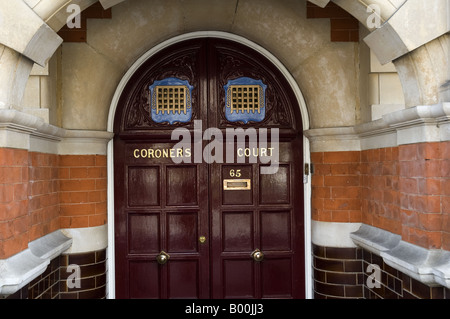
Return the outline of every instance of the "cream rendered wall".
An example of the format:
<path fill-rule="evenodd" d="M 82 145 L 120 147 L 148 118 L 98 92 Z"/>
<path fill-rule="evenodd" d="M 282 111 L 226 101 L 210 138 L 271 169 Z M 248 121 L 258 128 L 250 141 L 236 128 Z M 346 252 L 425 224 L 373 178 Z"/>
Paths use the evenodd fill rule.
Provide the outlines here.
<path fill-rule="evenodd" d="M 237 1 L 199 0 L 194 1 L 176 0 L 134 0 L 121 3 L 112 8 L 113 16 L 112 20 L 88 20 L 88 30 L 87 43 L 63 43 L 61 54 L 61 123 L 63 128 L 72 129 L 105 130 L 111 99 L 120 80 L 131 65 L 143 54 L 162 41 L 184 33 L 202 30 L 209 30 L 231 32 L 245 37 L 261 45 L 273 54 L 286 66 L 298 83 L 306 100 L 309 110 L 311 127 L 316 128 L 344 126 L 352 126 L 358 123 L 360 117 L 359 82 L 359 43 L 330 43 L 330 28 L 328 19 L 306 19 L 306 0 L 241 0 Z"/>
<path fill-rule="evenodd" d="M 59 99 L 58 76 L 58 72 L 60 69 L 58 62 L 60 54 L 59 48 L 44 68 L 36 64 L 34 65 L 27 82 L 24 95 L 19 109 L 23 112 L 39 117 L 47 123 L 54 125 L 60 125 L 59 114 Z"/>
<path fill-rule="evenodd" d="M 383 115 L 404 109 L 405 107 L 405 101 L 401 81 L 393 63 L 389 63 L 384 65 L 381 65 L 374 53 L 371 50 L 370 55 L 369 91 L 369 104 L 371 108 L 371 120 L 381 119 Z"/>

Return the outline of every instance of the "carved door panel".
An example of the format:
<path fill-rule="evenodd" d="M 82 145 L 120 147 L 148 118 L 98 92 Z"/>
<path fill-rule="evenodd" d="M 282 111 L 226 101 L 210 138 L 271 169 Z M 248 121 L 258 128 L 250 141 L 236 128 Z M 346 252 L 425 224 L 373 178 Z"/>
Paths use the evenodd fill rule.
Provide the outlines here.
<path fill-rule="evenodd" d="M 116 296 L 120 298 L 302 298 L 304 294 L 303 193 L 301 185 L 302 175 L 302 148 L 301 127 L 295 98 L 284 78 L 270 62 L 252 50 L 231 41 L 206 38 L 176 44 L 157 53 L 136 72 L 123 91 L 116 114 L 114 147 Z M 230 130 L 244 129 L 244 134 L 255 132 L 258 145 L 247 139 L 243 146 L 238 137 L 209 152 L 209 144 L 214 138 L 203 134 L 209 127 L 224 138 Z M 265 171 L 273 165 L 278 169 L 269 174 Z M 189 137 L 183 140 L 184 146 L 180 148 L 180 136 Z M 269 143 L 261 144 L 262 137 L 267 137 Z M 181 129 L 172 137 L 173 130 Z"/>

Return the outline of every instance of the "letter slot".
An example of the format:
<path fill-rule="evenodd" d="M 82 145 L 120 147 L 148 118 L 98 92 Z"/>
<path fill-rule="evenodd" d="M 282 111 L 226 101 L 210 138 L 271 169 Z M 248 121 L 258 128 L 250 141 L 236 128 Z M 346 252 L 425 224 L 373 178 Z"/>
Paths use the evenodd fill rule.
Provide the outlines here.
<path fill-rule="evenodd" d="M 223 182 L 223 189 L 226 190 L 251 190 L 251 180 L 249 179 L 225 179 Z"/>

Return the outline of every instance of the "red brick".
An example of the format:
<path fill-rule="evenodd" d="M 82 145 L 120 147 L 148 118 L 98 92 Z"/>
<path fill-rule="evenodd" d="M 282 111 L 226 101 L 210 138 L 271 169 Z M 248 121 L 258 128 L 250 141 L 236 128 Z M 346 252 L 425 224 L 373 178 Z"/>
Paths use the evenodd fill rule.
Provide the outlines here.
<path fill-rule="evenodd" d="M 85 167 L 81 167 L 83 168 L 76 167 L 78 168 L 70 168 L 70 178 L 73 179 L 84 179 L 88 177 L 88 169 Z"/>
<path fill-rule="evenodd" d="M 424 143 L 418 144 L 417 149 L 419 158 L 427 160 L 434 159 L 440 159 L 442 158 L 441 154 L 441 147 L 442 143 L 436 142 L 431 142 L 429 143 Z"/>
<path fill-rule="evenodd" d="M 107 156 L 101 155 L 96 155 L 95 158 L 95 166 L 100 167 L 106 167 L 107 165 Z"/>
<path fill-rule="evenodd" d="M 335 164 L 331 165 L 331 174 L 334 175 L 347 175 L 349 174 L 354 175 L 358 175 L 360 172 L 360 164 L 358 163 L 347 163 L 343 164 Z"/>
<path fill-rule="evenodd" d="M 442 215 L 440 214 L 419 214 L 419 219 L 420 225 L 424 230 L 431 231 L 439 231 L 441 230 L 442 220 Z"/>
<path fill-rule="evenodd" d="M 409 145 L 401 145 L 399 148 L 399 160 L 402 161 L 413 161 L 418 159 L 417 152 L 418 154 L 418 148 L 417 144 L 411 144 Z"/>
<path fill-rule="evenodd" d="M 317 175 L 331 175 L 331 165 L 329 164 L 315 164 L 314 167 L 314 174 Z"/>
<path fill-rule="evenodd" d="M 76 216 L 87 215 L 91 215 L 95 214 L 95 204 L 91 204 L 87 203 L 89 204 L 71 204 L 61 205 L 60 210 L 60 215 L 63 216 Z"/>
<path fill-rule="evenodd" d="M 9 184 L 0 184 L 0 203 L 9 203 L 13 201 L 14 197 L 14 186 Z"/>
<path fill-rule="evenodd" d="M 86 191 L 95 190 L 96 188 L 96 181 L 93 179 L 88 179 L 86 180 L 61 180 L 60 183 L 60 191 Z"/>
<path fill-rule="evenodd" d="M 22 184 L 15 184 L 14 187 L 14 200 L 17 201 L 24 200 L 28 198 L 28 184 L 24 184 L 26 183 Z"/>
<path fill-rule="evenodd" d="M 13 161 L 12 165 L 15 166 L 28 166 L 28 151 L 26 150 L 21 150 L 17 149 L 13 151 Z"/>
<path fill-rule="evenodd" d="M 62 155 L 60 156 L 59 165 L 62 167 L 80 167 L 95 166 L 95 156 L 91 155 Z"/>
<path fill-rule="evenodd" d="M 102 214 L 91 216 L 88 217 L 89 223 L 89 227 L 95 227 L 105 225 L 107 222 L 107 214 L 105 213 L 106 214 Z"/>
<path fill-rule="evenodd" d="M 399 188 L 402 192 L 410 194 L 417 194 L 418 192 L 418 180 L 414 178 L 400 178 L 399 181 Z"/>
<path fill-rule="evenodd" d="M 349 198 L 360 198 L 362 193 L 362 189 L 359 187 L 355 186 L 352 186 L 348 187 L 332 187 L 331 197 L 336 199 Z"/>
<path fill-rule="evenodd" d="M 12 237 L 13 236 L 12 232 L 12 228 L 9 221 L 7 222 L 4 221 L 0 222 L 0 241 L 8 239 Z"/>
<path fill-rule="evenodd" d="M 324 153 L 322 152 L 314 152 L 310 154 L 311 161 L 312 163 L 317 164 L 323 163 L 323 159 Z"/>
<path fill-rule="evenodd" d="M 106 178 L 107 174 L 107 170 L 106 167 L 94 167 L 92 168 L 88 168 L 87 178 Z"/>
<path fill-rule="evenodd" d="M 87 216 L 78 216 L 74 217 L 70 216 L 71 217 L 61 217 L 60 219 L 60 223 L 62 228 L 80 228 L 89 227 L 89 217 Z"/>
<path fill-rule="evenodd" d="M 450 141 L 445 141 L 447 142 L 441 142 L 440 146 L 441 152 L 441 158 L 444 159 L 450 159 Z"/>
<path fill-rule="evenodd" d="M 361 200 L 359 199 L 324 199 L 324 209 L 327 210 L 357 210 L 361 209 Z"/>
<path fill-rule="evenodd" d="M 424 173 L 425 177 L 440 177 L 441 175 L 441 165 L 442 161 L 438 160 L 426 160 L 424 164 Z"/>
<path fill-rule="evenodd" d="M 103 203 L 95 203 L 95 213 L 96 215 L 101 214 L 106 214 L 107 212 L 107 203 L 105 202 Z"/>
<path fill-rule="evenodd" d="M 448 251 L 450 251 L 450 233 L 442 233 L 442 249 Z"/>
<path fill-rule="evenodd" d="M 330 21 L 330 25 L 332 30 L 358 30 L 359 28 L 359 21 L 352 17 L 350 18 L 331 18 Z"/>
<path fill-rule="evenodd" d="M 350 151 L 346 152 L 325 152 L 323 162 L 326 163 L 359 163 L 360 161 L 360 152 L 356 151 Z"/>
<path fill-rule="evenodd" d="M 418 179 L 419 193 L 426 195 L 440 195 L 441 193 L 441 181 L 440 179 L 430 178 L 420 178 L 422 179 Z"/>
<path fill-rule="evenodd" d="M 348 222 L 349 220 L 349 212 L 346 210 L 342 211 L 332 211 L 332 219 L 329 221 L 334 222 Z"/>
<path fill-rule="evenodd" d="M 95 186 L 96 184 L 95 189 L 98 190 L 106 190 L 107 188 L 107 179 L 105 178 L 101 179 L 96 179 L 95 182 Z"/>
<path fill-rule="evenodd" d="M 324 178 L 323 176 L 314 174 L 311 178 L 311 183 L 314 188 L 314 186 L 321 187 L 319 186 L 324 186 Z"/>
<path fill-rule="evenodd" d="M 325 176 L 324 179 L 324 185 L 327 186 L 359 186 L 360 182 L 360 178 L 357 176 Z"/>
<path fill-rule="evenodd" d="M 450 158 L 448 159 L 443 160 L 439 163 L 441 163 L 440 173 L 439 176 L 444 177 L 449 177 L 450 175 Z"/>
<path fill-rule="evenodd" d="M 93 203 L 100 202 L 104 200 L 104 196 L 103 195 L 104 191 L 93 191 L 88 193 L 88 197 L 87 201 Z"/>
<path fill-rule="evenodd" d="M 5 148 L 0 148 L 0 166 L 9 167 L 13 166 L 14 160 L 14 151 L 13 149 Z"/>

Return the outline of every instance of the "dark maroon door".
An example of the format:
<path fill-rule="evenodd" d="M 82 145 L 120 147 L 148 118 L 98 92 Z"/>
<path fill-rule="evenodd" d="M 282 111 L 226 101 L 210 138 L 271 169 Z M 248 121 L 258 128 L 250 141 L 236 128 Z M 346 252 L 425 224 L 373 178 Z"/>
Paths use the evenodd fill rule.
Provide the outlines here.
<path fill-rule="evenodd" d="M 275 67 L 261 55 L 240 44 L 224 40 L 204 38 L 179 43 L 156 54 L 135 73 L 122 94 L 116 114 L 114 151 L 116 296 L 120 298 L 304 298 L 304 245 L 302 167 L 302 131 L 297 102 L 288 84 Z M 268 167 L 276 169 L 267 174 Z"/>

